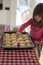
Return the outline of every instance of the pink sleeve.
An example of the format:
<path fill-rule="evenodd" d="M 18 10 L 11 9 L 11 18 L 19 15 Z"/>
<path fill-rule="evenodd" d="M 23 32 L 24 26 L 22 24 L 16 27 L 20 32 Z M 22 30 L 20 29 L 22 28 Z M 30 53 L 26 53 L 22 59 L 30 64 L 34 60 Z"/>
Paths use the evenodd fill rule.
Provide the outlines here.
<path fill-rule="evenodd" d="M 28 20 L 26 23 L 22 24 L 22 25 L 18 31 L 21 32 L 27 27 L 30 25 L 31 25 L 32 19 Z"/>

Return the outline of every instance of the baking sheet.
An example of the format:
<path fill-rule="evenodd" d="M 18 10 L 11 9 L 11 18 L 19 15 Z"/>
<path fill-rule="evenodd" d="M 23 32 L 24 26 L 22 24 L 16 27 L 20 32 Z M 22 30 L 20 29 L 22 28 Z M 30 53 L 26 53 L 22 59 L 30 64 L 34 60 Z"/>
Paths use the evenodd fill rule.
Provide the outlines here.
<path fill-rule="evenodd" d="M 35 48 L 35 45 L 29 34 L 26 32 L 22 32 L 22 34 L 28 35 L 30 37 L 32 44 L 32 46 L 30 47 L 25 47 L 27 46 L 23 47 L 17 47 L 19 46 L 15 47 L 5 47 L 4 44 L 4 34 L 9 33 L 7 34 L 17 33 L 15 32 L 4 32 L 2 38 L 2 45 L 3 49 L 19 49 L 17 50 L 24 49 L 31 49 Z M 25 43 L 25 42 L 24 41 L 24 43 Z"/>

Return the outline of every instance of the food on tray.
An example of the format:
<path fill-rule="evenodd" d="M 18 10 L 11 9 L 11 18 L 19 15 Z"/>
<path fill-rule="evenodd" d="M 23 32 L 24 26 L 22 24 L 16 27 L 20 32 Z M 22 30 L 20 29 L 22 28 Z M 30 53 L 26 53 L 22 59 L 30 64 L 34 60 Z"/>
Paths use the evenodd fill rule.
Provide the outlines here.
<path fill-rule="evenodd" d="M 25 44 L 20 44 L 20 47 L 26 47 Z"/>
<path fill-rule="evenodd" d="M 17 39 L 22 40 L 23 40 L 23 37 L 20 37 Z"/>
<path fill-rule="evenodd" d="M 10 38 L 10 34 L 9 36 L 4 36 L 4 38 Z"/>
<path fill-rule="evenodd" d="M 13 34 L 12 32 L 11 37 L 17 37 L 17 36 L 14 32 Z"/>
<path fill-rule="evenodd" d="M 4 41 L 4 44 L 11 44 L 11 42 L 9 41 Z"/>
<path fill-rule="evenodd" d="M 23 34 L 20 34 L 19 36 L 20 38 L 23 37 Z"/>
<path fill-rule="evenodd" d="M 32 46 L 32 43 L 29 41 L 20 41 L 20 47 L 22 45 L 26 47 L 28 47 Z"/>
<path fill-rule="evenodd" d="M 4 41 L 10 41 L 12 39 L 8 38 L 5 38 Z"/>
<path fill-rule="evenodd" d="M 3 39 L 4 47 L 8 48 L 12 47 L 10 48 L 18 47 L 18 40 L 20 44 L 20 47 L 31 47 L 32 46 L 32 42 L 30 38 L 31 37 L 29 37 L 25 34 L 20 34 L 18 38 L 16 33 L 12 33 L 8 34 L 10 33 L 5 33 L 3 38 L 5 39 Z"/>
<path fill-rule="evenodd" d="M 7 33 L 3 35 L 8 36 L 11 34 Z"/>
<path fill-rule="evenodd" d="M 7 47 L 5 48 L 9 47 L 8 48 L 11 47 L 17 47 L 17 43 L 16 42 L 14 43 L 8 43 L 10 44 L 6 43 L 5 42 L 4 47 Z"/>
<path fill-rule="evenodd" d="M 5 44 L 4 47 L 7 48 L 11 47 L 11 45 L 9 44 Z"/>
<path fill-rule="evenodd" d="M 12 40 L 14 41 L 10 41 L 13 43 L 17 42 L 17 40 Z"/>
<path fill-rule="evenodd" d="M 27 35 L 26 37 L 23 38 L 26 40 L 28 40 L 29 39 Z"/>
<path fill-rule="evenodd" d="M 11 33 L 12 36 L 16 36 L 18 34 L 14 33 Z"/>
<path fill-rule="evenodd" d="M 4 34 L 4 40 L 9 40 L 10 42 L 10 34 Z"/>
<path fill-rule="evenodd" d="M 20 44 L 25 44 L 25 42 L 24 41 L 20 41 Z"/>
<path fill-rule="evenodd" d="M 25 43 L 33 43 L 29 40 L 25 40 Z"/>
<path fill-rule="evenodd" d="M 17 43 L 12 43 L 11 47 L 12 46 L 13 47 L 17 47 Z"/>
<path fill-rule="evenodd" d="M 5 35 L 7 36 L 4 35 L 4 38 L 10 38 L 10 34 L 9 36 Z"/>
<path fill-rule="evenodd" d="M 15 38 L 11 38 L 11 41 L 15 41 L 17 39 Z"/>
<path fill-rule="evenodd" d="M 29 43 L 25 46 L 30 47 L 33 45 Z"/>
<path fill-rule="evenodd" d="M 26 37 L 28 36 L 24 34 L 21 36 Z"/>

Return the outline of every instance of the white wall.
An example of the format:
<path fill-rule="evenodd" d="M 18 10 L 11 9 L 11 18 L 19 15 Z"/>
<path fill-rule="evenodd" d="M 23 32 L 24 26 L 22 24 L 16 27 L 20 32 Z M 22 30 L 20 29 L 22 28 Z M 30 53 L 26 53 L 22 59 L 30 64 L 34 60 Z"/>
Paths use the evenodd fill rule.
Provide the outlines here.
<path fill-rule="evenodd" d="M 6 24 L 9 25 L 10 25 L 11 19 L 11 4 L 11 0 L 3 0 L 3 8 L 5 11 L 6 15 L 5 19 L 6 17 Z M 5 10 L 5 7 L 9 7 L 10 9 L 10 10 Z"/>
<path fill-rule="evenodd" d="M 3 10 L 0 10 L 0 24 L 6 24 L 10 25 L 11 19 L 11 10 L 5 10 L 5 7 L 11 7 L 11 0 L 3 0 Z"/>
<path fill-rule="evenodd" d="M 6 17 L 5 19 L 6 15 L 5 10 L 0 10 L 0 24 L 6 24 Z"/>
<path fill-rule="evenodd" d="M 11 26 L 14 26 L 16 23 L 16 12 L 17 4 L 17 0 L 11 0 Z"/>
<path fill-rule="evenodd" d="M 11 0 L 3 0 L 3 9 L 5 9 L 5 7 L 11 7 Z"/>
<path fill-rule="evenodd" d="M 4 24 L 14 26 L 16 21 L 16 6 L 17 0 L 3 0 L 3 10 L 0 10 L 0 24 Z M 5 10 L 5 7 L 10 7 L 10 10 Z"/>

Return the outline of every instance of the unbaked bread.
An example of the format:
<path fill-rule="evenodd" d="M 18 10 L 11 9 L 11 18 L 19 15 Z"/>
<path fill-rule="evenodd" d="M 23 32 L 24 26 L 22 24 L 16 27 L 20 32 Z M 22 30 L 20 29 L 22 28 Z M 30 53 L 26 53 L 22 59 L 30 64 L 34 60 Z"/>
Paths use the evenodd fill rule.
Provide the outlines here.
<path fill-rule="evenodd" d="M 9 47 L 7 48 L 12 47 L 10 48 L 18 47 L 18 41 L 19 39 L 20 47 L 28 47 L 32 46 L 32 42 L 31 41 L 29 36 L 28 38 L 28 36 L 24 34 L 20 34 L 18 38 L 16 33 L 10 33 L 12 34 L 6 33 L 4 35 L 4 43 L 5 47 Z"/>
<path fill-rule="evenodd" d="M 4 47 L 7 48 L 11 47 L 11 45 L 9 44 L 5 44 Z"/>
<path fill-rule="evenodd" d="M 25 44 L 20 44 L 20 47 L 26 47 Z"/>
<path fill-rule="evenodd" d="M 12 43 L 12 47 L 18 47 L 17 43 Z"/>

